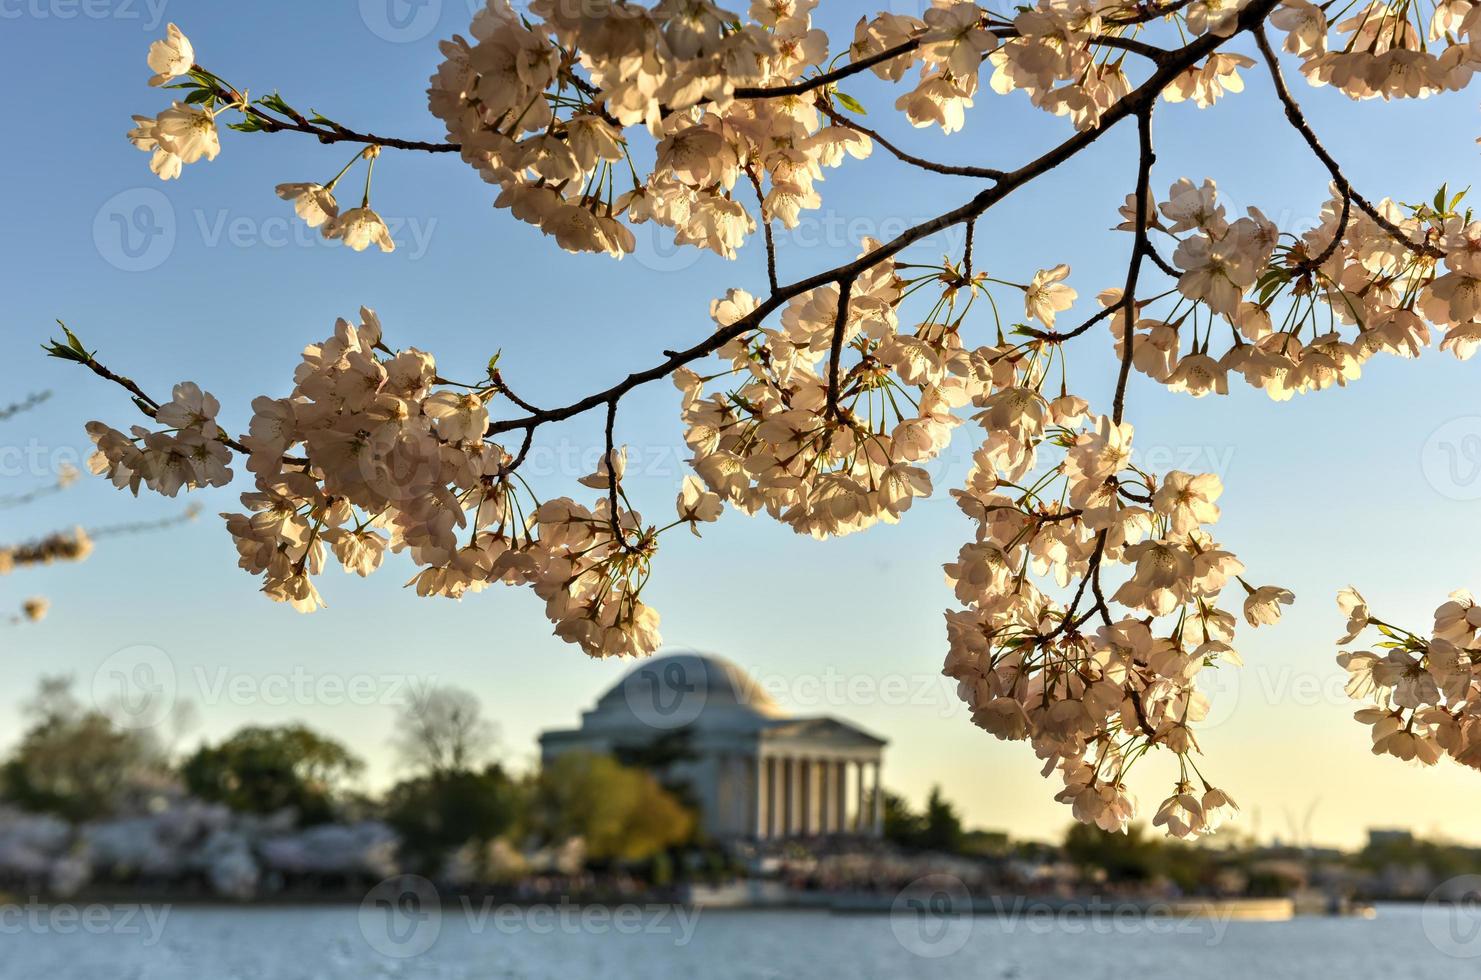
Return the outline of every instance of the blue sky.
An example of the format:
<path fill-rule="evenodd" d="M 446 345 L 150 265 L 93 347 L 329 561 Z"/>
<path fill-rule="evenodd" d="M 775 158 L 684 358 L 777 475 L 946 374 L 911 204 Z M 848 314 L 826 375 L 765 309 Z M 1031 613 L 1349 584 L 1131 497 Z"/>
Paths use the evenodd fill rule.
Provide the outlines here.
<path fill-rule="evenodd" d="M 351 153 L 301 136 L 224 133 L 222 156 L 161 184 L 124 137 L 130 114 L 159 112 L 166 96 L 146 86 L 145 49 L 172 19 L 194 40 L 198 61 L 256 95 L 273 90 L 356 128 L 411 138 L 440 138 L 423 95 L 439 38 L 467 29 L 466 2 L 220 5 L 180 0 L 0 0 L 0 114 L 15 149 L 0 159 L 5 194 L 0 402 L 51 388 L 48 405 L 0 425 L 4 493 L 45 483 L 57 463 L 86 458 L 85 421 L 138 419 L 124 394 L 38 352 L 62 317 L 104 361 L 158 395 L 191 378 L 219 396 L 229 428 L 244 429 L 252 396 L 285 393 L 300 350 L 364 304 L 380 312 L 390 343 L 432 350 L 446 375 L 473 377 L 496 349 L 512 384 L 535 403 L 566 403 L 707 332 L 707 302 L 733 285 L 762 292 L 765 273 L 754 248 L 735 262 L 668 248 L 647 234 L 627 261 L 569 254 L 492 207 L 493 192 L 452 155 L 388 153 L 377 166 L 374 200 L 401 245 L 394 255 L 352 253 L 298 227 L 273 185 L 332 176 Z M 1245 674 L 1229 680 L 1205 742 L 1211 775 L 1245 805 L 1245 830 L 1351 844 L 1367 826 L 1402 825 L 1472 840 L 1481 780 L 1451 764 L 1423 771 L 1373 757 L 1336 680 L 1334 591 L 1351 581 L 1390 619 L 1426 628 L 1429 613 L 1451 588 L 1477 584 L 1476 474 L 1446 475 L 1442 448 L 1481 434 L 1473 368 L 1434 351 L 1418 362 L 1373 361 L 1353 386 L 1276 405 L 1252 390 L 1195 402 L 1134 378 L 1127 405 L 1144 458 L 1154 467 L 1218 471 L 1226 482 L 1220 538 L 1246 561 L 1253 580 L 1292 587 L 1299 601 L 1278 629 L 1244 633 Z M 412 570 L 399 559 L 366 583 L 330 571 L 322 585 L 330 609 L 306 618 L 257 595 L 218 519 L 155 536 L 102 542 L 88 563 L 20 573 L 0 581 L 4 606 L 44 593 L 55 605 L 46 623 L 5 634 L 6 701 L 19 701 L 42 672 L 74 672 L 85 693 L 111 654 L 141 644 L 164 650 L 183 697 L 201 704 L 191 742 L 252 722 L 311 721 L 371 760 L 372 787 L 393 778 L 387 740 L 394 686 L 409 679 L 457 684 L 477 691 L 501 726 L 504 755 L 527 763 L 539 729 L 570 724 L 628 665 L 592 662 L 550 635 L 539 601 L 526 590 L 496 589 L 457 603 L 417 599 L 400 587 Z M 938 674 L 946 643 L 941 614 L 951 598 L 940 569 L 971 531 L 943 491 L 964 475 L 972 447 L 966 432 L 935 471 L 938 493 L 897 526 L 820 544 L 767 521 L 730 513 L 701 540 L 669 534 L 647 596 L 662 612 L 667 645 L 718 651 L 760 675 L 798 713 L 842 715 L 891 739 L 885 781 L 918 801 L 938 781 L 963 805 L 969 823 L 1055 837 L 1068 819 L 1025 745 L 999 743 L 973 728 Z M 1063 260 L 1085 300 L 1123 278 L 1127 236 L 1107 232 L 1134 177 L 1134 131 L 1125 127 L 991 212 L 977 227 L 977 265 L 1014 282 Z M 1246 91 L 1203 113 L 1186 104 L 1158 111 L 1156 191 L 1180 176 L 1216 178 L 1233 211 L 1255 203 L 1287 229 L 1314 222 L 1328 177 L 1286 126 L 1263 73 L 1248 71 Z M 1481 121 L 1464 93 L 1405 105 L 1363 104 L 1295 83 L 1315 126 L 1364 194 L 1416 200 L 1472 182 Z M 781 246 L 784 281 L 832 267 L 855 253 L 860 233 L 887 236 L 965 199 L 972 181 L 918 175 L 880 154 L 827 175 L 824 213 Z M 870 108 L 869 121 L 926 156 L 1011 168 L 1066 137 L 1069 124 L 1033 111 L 1024 97 L 985 95 L 954 138 L 904 126 L 884 85 L 860 79 L 845 88 Z M 660 382 L 624 400 L 618 433 L 639 461 L 628 487 L 644 510 L 665 512 L 685 471 L 676 391 Z M 185 501 L 130 497 L 91 479 L 26 510 L 0 510 L 0 533 L 12 542 L 76 523 L 95 526 L 178 514 Z M 599 418 L 543 430 L 530 464 L 544 493 L 565 494 L 600 452 Z M 1107 334 L 1096 330 L 1071 348 L 1071 385 L 1105 411 L 1115 372 Z M 208 514 L 235 508 L 236 488 L 195 494 Z M 1174 774 L 1156 762 L 1140 794 L 1152 806 Z M 858 7 L 824 0 L 823 24 L 850 26 Z M 319 693 L 276 698 L 271 680 L 296 677 Z M 15 738 L 22 722 L 9 703 L 0 707 L 0 742 Z M 961 247 L 950 235 L 916 249 L 917 262 Z"/>

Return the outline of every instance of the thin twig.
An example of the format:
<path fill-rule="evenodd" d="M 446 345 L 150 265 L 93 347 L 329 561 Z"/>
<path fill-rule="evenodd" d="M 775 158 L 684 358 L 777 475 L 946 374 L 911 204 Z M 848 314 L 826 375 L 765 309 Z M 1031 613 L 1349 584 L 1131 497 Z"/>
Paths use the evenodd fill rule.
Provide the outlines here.
<path fill-rule="evenodd" d="M 622 529 L 620 520 L 617 459 L 614 441 L 615 420 L 619 399 L 614 397 L 608 403 L 605 431 L 608 489 L 608 498 L 610 511 L 609 520 L 614 537 L 624 550 L 628 550 L 628 543 Z"/>
<path fill-rule="evenodd" d="M 999 180 L 1005 175 L 1003 170 L 971 166 L 944 164 L 911 154 L 901 149 L 877 132 L 839 113 L 828 103 L 819 101 L 817 108 L 837 124 L 865 135 L 903 162 L 937 174 L 961 176 Z"/>
<path fill-rule="evenodd" d="M 447 142 L 438 143 L 382 136 L 353 130 L 336 123 L 315 124 L 301 116 L 295 116 L 286 121 L 266 113 L 254 105 L 245 104 L 241 111 L 252 118 L 267 132 L 297 132 L 313 136 L 323 144 L 354 143 L 433 153 L 460 152 L 461 144 Z M 212 85 L 208 88 L 216 97 L 230 103 L 245 103 L 245 96 L 228 86 Z"/>
<path fill-rule="evenodd" d="M 766 212 L 765 200 L 760 181 L 753 165 L 747 163 L 745 170 L 753 186 L 756 197 L 763 230 L 767 261 L 767 270 L 770 289 L 775 292 L 779 287 L 775 244 L 771 219 Z"/>
<path fill-rule="evenodd" d="M 28 395 L 25 399 L 11 404 L 0 409 L 0 421 L 7 420 L 12 417 L 36 407 L 48 400 L 52 393 L 48 391 L 42 391 Z"/>

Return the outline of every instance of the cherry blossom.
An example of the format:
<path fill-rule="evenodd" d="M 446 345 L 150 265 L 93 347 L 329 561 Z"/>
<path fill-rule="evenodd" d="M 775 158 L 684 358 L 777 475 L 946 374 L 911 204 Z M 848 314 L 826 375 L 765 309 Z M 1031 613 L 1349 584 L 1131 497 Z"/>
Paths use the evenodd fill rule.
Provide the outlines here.
<path fill-rule="evenodd" d="M 1481 222 L 1448 186 L 1423 203 L 1367 198 L 1325 148 L 1288 83 L 1270 33 L 1300 64 L 1300 78 L 1359 100 L 1416 98 L 1464 88 L 1481 62 L 1481 6 L 1449 0 L 1424 8 L 1375 2 L 1337 12 L 1302 0 L 1048 0 L 997 10 L 964 0 L 933 0 L 916 15 L 866 12 L 842 40 L 814 25 L 815 0 L 753 0 L 741 14 L 708 2 L 487 3 L 439 50 L 426 95 L 445 142 L 380 137 L 295 108 L 278 93 L 255 99 L 196 62 L 195 46 L 173 25 L 148 53 L 152 82 L 179 99 L 128 133 L 162 180 L 219 153 L 222 128 L 352 144 L 355 153 L 331 179 L 277 184 L 302 221 L 357 251 L 396 245 L 371 202 L 373 169 L 383 154 L 455 154 L 485 184 L 494 207 L 570 252 L 631 255 L 638 224 L 728 259 L 764 249 L 765 283 L 721 283 L 691 345 L 567 405 L 541 409 L 515 394 L 495 357 L 474 381 L 451 382 L 428 351 L 390 347 L 370 309 L 305 351 L 287 389 L 253 399 L 245 435 L 230 436 L 215 398 L 187 381 L 163 404 L 103 365 L 72 336 L 49 350 L 126 389 L 151 423 L 122 430 L 94 421 L 92 469 L 122 489 L 173 494 L 230 484 L 239 455 L 252 486 L 225 520 L 241 564 L 268 597 L 309 613 L 325 605 L 318 586 L 331 558 L 356 579 L 404 558 L 415 594 L 459 599 L 498 583 L 530 588 L 559 636 L 594 657 L 648 655 L 660 646 L 658 613 L 643 600 L 663 532 L 715 522 L 731 509 L 822 540 L 908 520 L 916 502 L 938 491 L 931 466 L 960 438 L 972 465 L 947 491 L 971 530 L 943 571 L 956 604 L 945 612 L 945 664 L 973 723 L 998 739 L 1027 743 L 1077 820 L 1120 831 L 1141 813 L 1126 774 L 1150 756 L 1166 759 L 1172 791 L 1150 814 L 1174 838 L 1205 837 L 1236 816 L 1239 806 L 1200 769 L 1209 671 L 1239 669 L 1238 628 L 1276 625 L 1295 596 L 1280 584 L 1250 585 L 1242 560 L 1215 535 L 1224 487 L 1218 474 L 1144 469 L 1135 460 L 1131 373 L 1190 398 L 1224 397 L 1243 384 L 1278 402 L 1360 383 L 1372 357 L 1417 358 L 1433 346 L 1463 361 L 1481 350 Z M 1375 628 L 1385 643 L 1339 657 L 1377 753 L 1432 763 L 1444 754 L 1481 769 L 1481 736 L 1471 694 L 1481 614 L 1462 592 L 1440 607 L 1430 640 L 1374 619 L 1359 593 L 1340 596 L 1349 642 Z M 1289 228 L 1223 197 L 1220 174 L 1154 174 L 1153 117 L 1165 102 L 1216 112 L 1243 93 L 1252 71 L 1273 85 L 1273 108 L 1322 166 L 1328 185 L 1311 189 L 1315 221 Z M 1123 278 L 1088 283 L 1052 254 L 985 262 L 972 243 L 998 202 L 1066 162 L 1121 122 L 1137 128 L 1136 174 L 1104 206 L 1128 257 Z M 889 239 L 863 237 L 849 262 L 786 282 L 774 236 L 824 207 L 829 172 L 863 165 L 880 150 L 920 173 L 983 182 L 964 202 Z M 1062 121 L 1063 141 L 1034 156 L 988 141 L 1004 168 L 930 160 L 874 131 L 847 86 L 866 71 L 892 89 L 877 109 L 947 136 L 979 124 L 984 102 L 1011 95 Z M 636 386 L 670 379 L 691 469 L 677 485 L 672 519 L 646 522 L 628 493 L 626 449 L 616 439 L 618 404 Z M 519 471 L 542 427 L 604 409 L 604 450 L 573 496 L 539 497 Z M 1114 354 L 1117 370 L 1104 403 L 1092 402 L 1068 347 L 1081 336 Z M 923 239 L 950 227 L 966 231 L 960 254 L 929 254 Z M 359 207 L 341 207 L 341 180 L 364 165 Z"/>

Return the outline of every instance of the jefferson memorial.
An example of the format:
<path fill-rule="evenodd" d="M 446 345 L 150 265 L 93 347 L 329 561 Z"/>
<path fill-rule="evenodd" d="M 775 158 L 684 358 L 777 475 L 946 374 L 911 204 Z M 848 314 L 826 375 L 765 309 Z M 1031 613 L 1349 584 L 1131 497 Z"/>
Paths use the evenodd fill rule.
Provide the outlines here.
<path fill-rule="evenodd" d="M 699 653 L 678 653 L 646 660 L 600 697 L 593 708 L 583 713 L 579 729 L 547 731 L 539 737 L 543 765 L 571 750 L 618 755 L 665 745 L 679 747 L 657 776 L 667 782 L 684 783 L 700 808 L 702 827 L 714 837 L 766 839 L 842 834 L 880 836 L 882 829 L 880 779 L 882 754 L 886 741 L 845 721 L 828 716 L 796 717 L 786 715 L 753 678 L 727 659 Z"/>

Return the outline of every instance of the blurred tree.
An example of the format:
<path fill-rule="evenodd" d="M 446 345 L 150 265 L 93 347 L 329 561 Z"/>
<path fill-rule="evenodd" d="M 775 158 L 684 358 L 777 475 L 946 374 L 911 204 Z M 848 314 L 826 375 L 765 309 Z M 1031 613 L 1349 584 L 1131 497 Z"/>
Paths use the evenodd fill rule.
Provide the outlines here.
<path fill-rule="evenodd" d="M 1077 823 L 1070 827 L 1065 837 L 1064 848 L 1067 857 L 1083 869 L 1102 869 L 1111 881 L 1146 881 L 1164 873 L 1167 862 L 1159 841 L 1146 837 L 1144 825 L 1134 823 L 1123 833 L 1109 833 L 1095 826 Z"/>
<path fill-rule="evenodd" d="M 469 842 L 484 844 L 497 838 L 510 829 L 522 809 L 523 789 L 495 763 L 478 772 L 467 770 L 439 772 L 402 781 L 388 792 L 385 805 L 386 821 L 401 835 L 401 854 L 407 869 L 426 874 L 440 873 L 449 854 Z"/>
<path fill-rule="evenodd" d="M 883 798 L 883 834 L 885 839 L 904 848 L 938 851 L 948 853 L 961 853 L 965 836 L 956 808 L 945 798 L 939 785 L 932 788 L 924 811 L 916 813 L 902 796 L 886 791 Z"/>
<path fill-rule="evenodd" d="M 922 825 L 918 843 L 921 848 L 948 853 L 958 853 L 962 848 L 963 833 L 960 818 L 952 804 L 945 799 L 938 784 L 932 787 L 921 821 Z"/>
<path fill-rule="evenodd" d="M 221 802 L 238 811 L 267 814 L 290 808 L 296 811 L 300 824 L 324 823 L 333 816 L 335 795 L 345 780 L 359 773 L 364 764 L 337 742 L 298 724 L 273 727 L 245 727 L 218 746 L 202 746 L 182 766 L 181 774 L 189 791 L 202 799 Z"/>
<path fill-rule="evenodd" d="M 166 775 L 166 758 L 151 732 L 118 728 L 108 716 L 97 710 L 85 710 L 73 695 L 71 677 L 42 677 L 36 696 L 21 708 L 32 722 L 3 768 L 4 796 L 23 809 L 54 814 L 80 822 L 114 813 L 131 788 L 158 784 Z"/>
<path fill-rule="evenodd" d="M 496 727 L 483 717 L 482 708 L 476 696 L 468 690 L 444 685 L 416 692 L 398 714 L 393 743 L 401 762 L 417 774 L 439 774 L 468 772 L 491 753 L 496 737 Z"/>
<path fill-rule="evenodd" d="M 924 821 L 922 815 L 915 813 L 903 797 L 886 790 L 883 793 L 883 835 L 886 840 L 903 847 L 914 848 L 919 840 L 924 827 Z M 866 805 L 872 807 L 872 795 L 870 802 Z"/>
<path fill-rule="evenodd" d="M 623 766 L 647 771 L 657 779 L 662 787 L 684 806 L 694 812 L 698 812 L 699 805 L 697 796 L 690 781 L 679 774 L 683 771 L 683 764 L 695 760 L 699 757 L 692 745 L 693 729 L 689 725 L 660 733 L 651 740 L 633 744 L 619 744 L 612 747 L 612 756 Z"/>
<path fill-rule="evenodd" d="M 669 847 L 689 840 L 695 828 L 694 814 L 663 789 L 649 772 L 625 767 L 609 756 L 575 752 L 561 756 L 543 770 L 537 779 L 529 817 L 532 830 L 545 840 L 554 843 L 580 836 L 585 842 L 588 856 L 595 860 L 642 861 Z"/>
<path fill-rule="evenodd" d="M 962 833 L 960 852 L 971 856 L 1000 858 L 1006 856 L 1011 852 L 1012 842 L 1005 831 L 976 829 Z"/>

